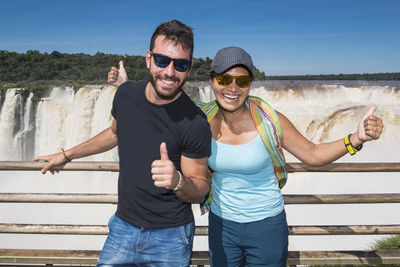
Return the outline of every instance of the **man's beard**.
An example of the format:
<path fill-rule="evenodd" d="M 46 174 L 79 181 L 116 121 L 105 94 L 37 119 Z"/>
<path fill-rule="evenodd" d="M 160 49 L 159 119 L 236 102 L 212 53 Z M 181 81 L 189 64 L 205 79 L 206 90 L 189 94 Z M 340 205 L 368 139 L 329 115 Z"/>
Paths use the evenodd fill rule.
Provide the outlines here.
<path fill-rule="evenodd" d="M 180 81 L 176 76 L 170 77 L 166 76 L 165 75 L 163 79 L 167 80 L 171 80 L 175 82 L 178 82 L 179 86 L 176 88 L 172 90 L 163 90 L 157 87 L 156 84 L 156 80 L 161 79 L 163 78 L 159 75 L 152 75 L 150 72 L 149 75 L 150 81 L 158 97 L 164 100 L 170 100 L 174 98 L 182 89 L 182 88 L 186 81 L 186 79 L 180 84 L 179 85 Z"/>

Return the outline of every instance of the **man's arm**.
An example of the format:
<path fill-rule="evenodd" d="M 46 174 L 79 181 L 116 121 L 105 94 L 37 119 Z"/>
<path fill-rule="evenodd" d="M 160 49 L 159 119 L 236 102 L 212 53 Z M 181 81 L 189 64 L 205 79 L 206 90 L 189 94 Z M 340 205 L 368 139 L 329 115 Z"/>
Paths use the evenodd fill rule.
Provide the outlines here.
<path fill-rule="evenodd" d="M 182 173 L 179 173 L 176 169 L 172 161 L 169 160 L 166 145 L 167 144 L 163 143 L 160 146 L 160 160 L 154 160 L 151 167 L 152 177 L 154 181 L 154 186 L 161 187 L 174 191 L 179 199 L 184 202 L 193 203 L 199 203 L 203 201 L 209 189 L 207 174 L 208 167 L 207 162 L 207 157 L 196 159 L 181 156 L 181 165 Z"/>
<path fill-rule="evenodd" d="M 65 154 L 70 160 L 84 157 L 104 152 L 109 150 L 115 147 L 118 143 L 116 132 L 116 122 L 114 118 L 110 127 L 101 132 L 97 135 L 90 139 L 68 150 L 65 150 Z M 55 171 L 51 168 L 64 164 L 68 161 L 62 152 L 54 154 L 45 156 L 40 156 L 33 159 L 33 161 L 39 161 L 41 160 L 49 162 L 41 171 L 44 175 L 49 169 L 53 175 Z"/>
<path fill-rule="evenodd" d="M 179 190 L 175 191 L 176 194 L 179 199 L 184 202 L 195 203 L 201 203 L 204 199 L 206 195 L 209 191 L 209 185 L 207 177 L 208 169 L 208 157 L 198 159 L 188 158 L 181 155 L 182 181 Z"/>

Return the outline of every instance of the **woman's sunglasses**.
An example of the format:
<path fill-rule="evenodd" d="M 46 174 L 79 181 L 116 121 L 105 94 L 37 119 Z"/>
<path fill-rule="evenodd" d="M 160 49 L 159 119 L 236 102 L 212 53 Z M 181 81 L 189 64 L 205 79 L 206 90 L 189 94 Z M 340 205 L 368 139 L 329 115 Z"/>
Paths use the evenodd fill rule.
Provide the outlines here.
<path fill-rule="evenodd" d="M 163 68 L 167 67 L 170 63 L 172 61 L 173 61 L 175 70 L 179 71 L 180 72 L 186 72 L 189 68 L 191 64 L 191 60 L 185 59 L 179 59 L 181 58 L 174 59 L 164 55 L 155 53 L 151 51 L 150 52 L 151 56 L 153 56 L 154 60 L 155 63 L 158 67 Z"/>
<path fill-rule="evenodd" d="M 229 86 L 232 82 L 234 78 L 235 80 L 235 81 L 238 87 L 242 88 L 246 88 L 250 86 L 252 80 L 250 76 L 233 76 L 226 74 L 216 74 L 215 77 L 217 81 L 218 84 L 222 86 Z"/>

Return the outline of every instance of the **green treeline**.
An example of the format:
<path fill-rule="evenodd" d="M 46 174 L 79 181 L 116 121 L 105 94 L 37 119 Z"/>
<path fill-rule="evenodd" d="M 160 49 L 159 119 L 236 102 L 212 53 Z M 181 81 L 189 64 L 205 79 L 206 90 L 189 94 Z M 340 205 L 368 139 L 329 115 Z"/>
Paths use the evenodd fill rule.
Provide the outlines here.
<path fill-rule="evenodd" d="M 104 84 L 106 80 L 107 74 L 111 66 L 117 66 L 120 59 L 124 60 L 124 65 L 130 80 L 143 80 L 149 78 L 144 56 L 135 56 L 111 54 L 106 54 L 99 52 L 94 55 L 90 55 L 81 53 L 77 54 L 73 54 L 61 53 L 57 51 L 50 53 L 41 53 L 36 50 L 29 50 L 25 53 L 9 52 L 5 50 L 0 50 L 0 82 L 18 83 L 42 81 L 56 81 L 54 82 L 67 81 L 82 84 Z M 400 72 L 394 73 L 357 74 L 301 75 L 267 76 L 254 67 L 255 80 L 400 80 Z M 195 58 L 193 62 L 193 67 L 189 79 L 191 81 L 203 81 L 207 80 L 212 60 L 208 57 L 204 58 Z"/>
<path fill-rule="evenodd" d="M 77 54 L 73 54 L 61 53 L 57 51 L 50 53 L 42 53 L 30 50 L 25 53 L 19 53 L 0 50 L 0 81 L 5 82 L 17 83 L 23 81 L 33 82 L 36 81 L 83 81 L 87 84 L 106 84 L 107 74 L 111 66 L 117 66 L 120 59 L 124 60 L 124 65 L 130 80 L 141 80 L 148 79 L 148 70 L 146 70 L 145 56 L 124 56 L 113 54 L 106 54 L 99 52 L 94 55 L 90 55 L 81 53 Z M 191 81 L 207 80 L 212 60 L 208 57 L 205 59 L 199 58 L 195 58 L 193 64 L 193 68 L 189 77 Z M 254 67 L 254 71 L 256 80 L 265 80 L 265 74 Z"/>

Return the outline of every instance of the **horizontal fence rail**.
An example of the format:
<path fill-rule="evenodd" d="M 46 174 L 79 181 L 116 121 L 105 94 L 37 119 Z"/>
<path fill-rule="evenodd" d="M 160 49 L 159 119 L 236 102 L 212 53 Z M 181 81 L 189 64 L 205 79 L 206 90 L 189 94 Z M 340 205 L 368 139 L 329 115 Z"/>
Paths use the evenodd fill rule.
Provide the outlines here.
<path fill-rule="evenodd" d="M 287 170 L 290 172 L 400 172 L 400 163 L 333 163 L 320 167 L 312 167 L 302 163 L 287 163 Z M 112 171 L 116 172 L 119 171 L 119 162 L 109 161 L 72 161 L 74 162 L 67 163 L 59 167 L 55 167 L 54 170 L 75 171 Z M 11 170 L 25 171 L 40 170 L 46 165 L 46 162 L 18 161 L 0 161 L 0 171 Z"/>
<path fill-rule="evenodd" d="M 0 193 L 0 202 L 32 203 L 70 203 L 103 204 L 117 204 L 118 200 L 118 194 L 86 194 L 80 193 L 76 194 L 56 193 Z"/>
<path fill-rule="evenodd" d="M 287 265 L 304 264 L 374 264 L 383 265 L 400 263 L 400 254 L 396 251 L 288 251 Z M 0 263 L 8 263 L 7 266 L 10 266 L 9 262 L 16 264 L 46 264 L 46 266 L 57 264 L 77 264 L 85 266 L 90 264 L 95 265 L 100 254 L 100 250 L 52 250 L 20 249 L 0 249 Z M 192 255 L 191 264 L 201 266 L 209 264 L 208 256 L 208 252 L 200 251 L 194 251 Z M 33 265 L 24 265 L 28 267 Z"/>
<path fill-rule="evenodd" d="M 74 266 L 94 266 L 100 253 L 98 250 L 70 250 L 64 249 L 60 250 L 42 249 L 0 249 L 0 266 L 35 266 L 39 265 L 54 266 L 61 266 L 66 264 Z M 307 265 L 312 264 L 368 264 L 387 265 L 400 263 L 400 247 L 399 250 L 385 251 L 289 251 L 287 265 L 293 266 L 297 264 Z M 0 203 L 65 203 L 88 204 L 117 204 L 118 198 L 117 194 L 49 193 L 0 193 Z M 383 194 L 284 194 L 285 205 L 298 204 L 360 204 L 383 203 L 400 203 L 400 193 Z M 400 234 L 400 224 L 398 225 L 289 225 L 289 235 L 294 236 L 307 235 L 311 236 L 330 235 L 387 235 Z M 108 225 L 80 225 L 58 224 L 30 224 L 0 223 L 0 234 L 38 234 L 61 235 L 108 235 Z M 400 172 L 400 163 L 332 163 L 322 167 L 310 167 L 301 163 L 287 163 L 288 172 Z M 104 171 L 119 172 L 119 162 L 103 162 L 73 161 L 53 170 L 78 171 Z M 0 161 L 0 171 L 39 171 L 45 166 L 46 162 L 22 162 Z M 191 264 L 199 267 L 209 265 L 209 251 L 194 251 L 192 255 Z M 195 236 L 208 236 L 208 226 L 197 226 L 195 230 Z M 400 188 L 394 188 L 396 192 Z"/>
<path fill-rule="evenodd" d="M 33 203 L 80 203 L 103 204 L 117 204 L 118 200 L 117 194 L 87 194 L 79 193 L 75 194 L 57 193 L 0 193 L 0 202 Z M 400 193 L 398 194 L 313 194 L 309 195 L 301 194 L 284 194 L 284 200 L 285 204 L 342 204 L 385 203 L 400 203 Z"/>
<path fill-rule="evenodd" d="M 0 233 L 27 234 L 60 234 L 83 235 L 108 235 L 108 229 L 106 225 L 72 225 L 50 224 L 4 224 L 0 223 Z M 400 225 L 351 225 L 307 226 L 295 226 L 291 225 L 289 228 L 289 235 L 365 235 L 388 234 L 400 234 Z M 208 236 L 208 226 L 197 226 L 195 230 L 195 235 L 200 236 Z"/>
<path fill-rule="evenodd" d="M 370 264 L 377 264 L 381 266 L 385 266 L 389 264 L 395 264 L 400 262 L 400 255 L 399 251 L 289 251 L 288 256 L 287 265 L 304 264 L 342 264 L 348 266 L 348 264 Z"/>

